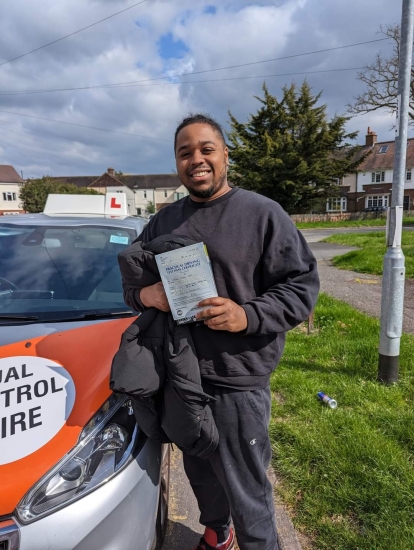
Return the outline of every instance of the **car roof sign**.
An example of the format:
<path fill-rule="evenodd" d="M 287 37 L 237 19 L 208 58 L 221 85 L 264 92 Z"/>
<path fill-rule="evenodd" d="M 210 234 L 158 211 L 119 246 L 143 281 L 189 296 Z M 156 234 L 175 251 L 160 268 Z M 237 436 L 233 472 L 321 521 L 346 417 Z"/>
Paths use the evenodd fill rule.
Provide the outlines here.
<path fill-rule="evenodd" d="M 125 193 L 106 193 L 105 212 L 106 215 L 115 216 L 124 216 L 128 215 L 128 208 L 127 201 Z"/>
<path fill-rule="evenodd" d="M 43 213 L 47 215 L 88 215 L 124 217 L 129 215 L 126 197 L 126 193 L 108 193 L 105 195 L 82 195 L 60 194 L 49 194 L 45 205 Z"/>

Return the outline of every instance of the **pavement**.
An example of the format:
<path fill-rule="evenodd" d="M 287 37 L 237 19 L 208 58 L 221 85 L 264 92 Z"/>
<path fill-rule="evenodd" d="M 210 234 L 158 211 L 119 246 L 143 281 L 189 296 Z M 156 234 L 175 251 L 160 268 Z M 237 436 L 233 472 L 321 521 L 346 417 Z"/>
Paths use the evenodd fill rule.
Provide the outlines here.
<path fill-rule="evenodd" d="M 199 524 L 199 513 L 198 506 L 183 468 L 181 452 L 175 446 L 171 456 L 170 496 L 169 501 L 169 521 L 163 549 L 168 550 L 190 550 L 197 544 L 205 529 Z M 307 543 L 305 537 L 295 531 L 293 524 L 282 503 L 275 499 L 275 514 L 278 533 L 280 550 L 305 550 Z M 272 467 L 268 472 L 268 476 L 275 487 L 277 479 Z"/>
<path fill-rule="evenodd" d="M 363 274 L 352 271 L 338 269 L 333 266 L 331 261 L 334 256 L 346 253 L 356 248 L 329 243 L 323 243 L 318 240 L 326 237 L 327 231 L 322 230 L 323 235 L 316 230 L 302 231 L 318 262 L 318 268 L 321 284 L 321 291 L 326 293 L 335 298 L 343 301 L 362 312 L 372 317 L 381 318 L 382 277 L 368 274 Z M 414 334 L 414 280 L 408 278 L 405 282 L 403 318 L 403 332 Z M 331 230 L 330 234 L 340 232 Z M 349 229 L 341 232 L 352 232 Z M 403 228 L 407 230 L 413 228 Z M 368 232 L 367 228 L 364 232 Z"/>
<path fill-rule="evenodd" d="M 324 238 L 335 233 L 380 231 L 384 228 L 362 228 L 342 229 L 338 228 L 334 230 L 302 230 L 304 235 L 318 262 L 318 266 L 321 282 L 321 291 L 346 302 L 367 314 L 376 317 L 380 317 L 381 297 L 382 290 L 380 277 L 335 269 L 331 261 L 334 256 L 346 253 L 356 248 L 334 244 L 319 242 Z M 199 523 L 199 512 L 197 503 L 183 469 L 181 452 L 175 448 L 171 460 L 169 524 L 164 545 L 164 550 L 189 550 L 196 545 L 203 532 L 203 528 Z M 306 537 L 296 531 L 284 506 L 278 499 L 275 491 L 275 511 L 280 550 L 305 550 L 312 547 Z M 407 279 L 405 289 L 404 331 L 414 333 L 414 281 Z M 271 467 L 267 474 L 275 487 L 278 482 L 277 477 Z"/>

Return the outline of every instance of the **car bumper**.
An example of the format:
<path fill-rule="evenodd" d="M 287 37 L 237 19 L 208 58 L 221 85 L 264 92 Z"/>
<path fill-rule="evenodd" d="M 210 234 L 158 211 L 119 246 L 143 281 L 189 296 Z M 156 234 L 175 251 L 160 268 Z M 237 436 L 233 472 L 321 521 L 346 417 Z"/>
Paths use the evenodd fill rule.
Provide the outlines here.
<path fill-rule="evenodd" d="M 20 524 L 15 520 L 20 530 L 20 541 L 19 550 L 150 550 L 154 539 L 159 489 L 160 467 L 160 445 L 148 439 L 137 458 L 118 474 L 104 485 L 72 504 L 46 517 L 27 525 Z"/>

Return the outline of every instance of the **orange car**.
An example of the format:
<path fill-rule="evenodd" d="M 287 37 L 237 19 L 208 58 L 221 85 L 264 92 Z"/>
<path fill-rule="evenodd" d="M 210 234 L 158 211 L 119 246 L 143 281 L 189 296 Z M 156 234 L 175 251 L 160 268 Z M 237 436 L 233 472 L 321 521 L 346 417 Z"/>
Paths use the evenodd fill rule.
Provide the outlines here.
<path fill-rule="evenodd" d="M 104 196 L 49 196 L 44 213 L 4 217 L 0 219 L 0 550 L 150 550 L 161 547 L 167 519 L 169 457 L 167 448 L 147 439 L 136 424 L 128 398 L 110 392 L 108 383 L 112 358 L 119 346 L 121 334 L 138 314 L 124 304 L 117 254 L 134 240 L 144 227 L 146 220 L 127 216 L 125 194 L 108 194 Z"/>

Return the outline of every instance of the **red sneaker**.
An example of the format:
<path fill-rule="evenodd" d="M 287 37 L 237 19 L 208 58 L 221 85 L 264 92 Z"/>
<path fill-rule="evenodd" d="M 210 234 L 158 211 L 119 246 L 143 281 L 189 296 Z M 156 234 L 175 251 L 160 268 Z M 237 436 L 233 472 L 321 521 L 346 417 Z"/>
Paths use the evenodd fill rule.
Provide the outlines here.
<path fill-rule="evenodd" d="M 203 536 L 200 540 L 199 544 L 193 550 L 216 550 L 214 549 L 223 550 L 230 550 L 234 548 L 235 540 L 234 531 L 231 527 L 229 533 L 227 540 L 218 544 L 216 532 L 209 528 L 206 528 Z"/>

